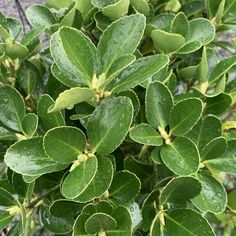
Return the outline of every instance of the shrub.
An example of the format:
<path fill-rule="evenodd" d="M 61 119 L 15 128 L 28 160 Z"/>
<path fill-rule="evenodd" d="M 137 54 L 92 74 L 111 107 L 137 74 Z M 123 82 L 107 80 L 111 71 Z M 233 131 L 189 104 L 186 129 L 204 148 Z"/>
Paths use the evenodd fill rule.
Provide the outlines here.
<path fill-rule="evenodd" d="M 0 32 L 2 40 L 0 44 L 0 149 L 1 153 L 0 206 L 0 229 L 8 235 L 42 235 L 46 232 L 56 235 L 71 235 L 75 236 L 92 235 L 105 236 L 158 235 L 181 236 L 186 235 L 209 236 L 217 234 L 235 235 L 236 192 L 232 175 L 236 173 L 235 96 L 236 86 L 235 79 L 236 71 L 235 40 L 225 41 L 224 36 L 236 29 L 236 0 L 200 1 L 171 0 L 167 1 L 125 0 L 106 1 L 102 0 L 64 1 L 47 0 L 45 5 L 33 5 L 25 12 L 31 27 L 27 34 L 22 34 L 22 24 L 17 20 L 0 15 Z"/>

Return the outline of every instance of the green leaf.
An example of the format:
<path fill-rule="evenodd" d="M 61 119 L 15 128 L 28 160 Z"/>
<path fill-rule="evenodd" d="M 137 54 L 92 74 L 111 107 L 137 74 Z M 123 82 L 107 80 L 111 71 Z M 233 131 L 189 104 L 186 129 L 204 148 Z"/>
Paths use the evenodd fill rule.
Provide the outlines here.
<path fill-rule="evenodd" d="M 178 137 L 172 142 L 168 145 L 164 146 L 161 150 L 161 156 L 162 160 L 167 167 L 175 173 L 179 175 L 188 175 L 196 173 L 199 167 L 199 162 L 200 158 L 199 156 L 199 152 L 196 146 L 192 141 L 185 137 Z"/>
<path fill-rule="evenodd" d="M 162 192 L 161 191 L 160 200 L 162 205 L 167 204 L 173 204 L 178 206 L 180 204 L 185 204 L 187 200 L 188 201 L 194 197 L 198 195 L 201 190 L 201 186 L 200 182 L 196 179 L 192 177 L 176 177 L 171 180 L 164 188 Z"/>
<path fill-rule="evenodd" d="M 200 182 L 202 186 L 202 189 L 199 195 L 192 199 L 193 204 L 199 209 L 204 212 L 209 212 L 213 213 L 218 214 L 222 212 L 226 209 L 227 200 L 227 196 L 224 188 L 215 178 L 208 174 L 203 172 L 201 172 L 196 175 L 197 178 Z"/>
<path fill-rule="evenodd" d="M 220 94 L 213 97 L 206 97 L 206 105 L 204 109 L 207 114 L 212 114 L 217 115 L 221 114 L 230 108 L 232 102 L 232 98 L 229 94 L 223 93 Z"/>
<path fill-rule="evenodd" d="M 64 217 L 64 218 L 68 217 L 72 217 L 77 216 L 81 209 L 81 205 L 73 201 L 72 201 L 65 199 L 59 199 L 55 201 L 50 205 L 50 206 L 49 210 L 52 216 L 59 217 Z"/>
<path fill-rule="evenodd" d="M 146 114 L 147 120 L 153 127 L 158 128 L 158 126 L 162 127 L 164 129 L 167 125 L 169 121 L 169 114 L 171 109 L 173 105 L 173 99 L 172 95 L 170 91 L 163 83 L 159 82 L 152 82 L 148 87 L 146 93 L 145 104 L 146 102 Z"/>
<path fill-rule="evenodd" d="M 29 51 L 24 45 L 9 38 L 9 39 L 6 40 L 5 44 L 6 48 L 6 52 L 5 52 L 7 56 L 14 60 L 15 59 L 20 58 L 18 59 L 22 59 L 26 57 Z"/>
<path fill-rule="evenodd" d="M 97 158 L 94 156 L 90 157 L 89 157 L 87 161 L 80 163 L 80 165 L 70 172 L 65 178 L 63 182 L 61 187 L 61 191 L 64 196 L 65 197 L 69 199 L 74 199 L 76 198 L 85 191 L 94 178 L 96 174 L 98 165 Z"/>
<path fill-rule="evenodd" d="M 142 207 L 142 216 L 143 220 L 142 222 L 142 226 L 145 231 L 147 231 L 150 229 L 151 225 L 152 222 L 156 214 L 156 210 L 155 206 L 159 205 L 159 190 L 154 189 L 151 193 L 150 192 L 144 201 Z"/>
<path fill-rule="evenodd" d="M 94 73 L 95 57 L 96 49 L 94 45 L 89 38 L 80 31 L 74 28 L 68 27 L 61 27 L 57 32 L 53 34 L 50 43 L 50 50 L 55 63 L 56 63 L 60 70 L 67 74 L 73 76 L 71 77 L 76 80 L 72 81 L 78 85 L 76 86 L 90 86 L 91 84 Z"/>
<path fill-rule="evenodd" d="M 196 125 L 184 136 L 187 136 L 189 138 L 198 146 L 199 150 L 202 150 L 205 145 L 214 139 L 220 136 L 221 136 L 221 127 L 222 125 L 220 119 L 215 116 L 211 115 L 209 115 L 204 118 L 198 121 Z"/>
<path fill-rule="evenodd" d="M 104 213 L 96 213 L 94 214 L 88 218 L 88 219 L 85 223 L 85 229 L 88 234 L 93 234 L 105 231 L 110 230 L 116 229 L 117 225 L 117 223 L 115 219 L 108 215 Z"/>
<path fill-rule="evenodd" d="M 198 72 L 197 78 L 198 80 L 201 84 L 207 81 L 208 71 L 208 63 L 207 52 L 206 47 L 203 47 L 202 55 L 200 63 L 198 67 L 198 69 L 197 74 Z"/>
<path fill-rule="evenodd" d="M 147 145 L 154 146 L 161 146 L 163 142 L 163 140 L 159 133 L 153 128 L 148 124 L 143 124 L 145 123 L 138 125 L 135 127 L 130 131 L 130 138 L 136 142 Z"/>
<path fill-rule="evenodd" d="M 204 165 L 205 163 L 207 166 L 207 167 L 216 169 L 227 173 L 236 174 L 236 141 L 234 140 L 230 140 L 228 143 L 228 147 L 225 153 L 221 156 L 220 157 L 204 161 Z"/>
<path fill-rule="evenodd" d="M 96 12 L 94 16 L 95 22 L 96 20 L 96 25 L 99 30 L 103 32 L 112 22 L 110 18 L 103 15 L 102 12 Z"/>
<path fill-rule="evenodd" d="M 4 85 L 0 83 L 0 122 L 12 129 L 20 132 L 22 129 L 21 124 L 22 120 L 25 115 L 25 106 L 24 101 L 22 97 L 18 91 L 14 88 L 8 85 Z"/>
<path fill-rule="evenodd" d="M 91 216 L 85 213 L 83 213 L 79 215 L 75 221 L 73 228 L 73 231 L 72 236 L 93 236 L 91 235 L 95 236 L 94 235 L 93 233 L 92 235 L 87 233 L 85 229 L 85 224 L 88 219 Z"/>
<path fill-rule="evenodd" d="M 71 4 L 74 1 L 72 0 L 59 0 L 61 1 L 55 0 L 46 0 L 45 3 L 46 6 L 50 8 L 54 8 L 60 10 L 58 9 L 64 8 L 68 8 Z"/>
<path fill-rule="evenodd" d="M 184 38 L 186 34 L 189 29 L 189 23 L 187 19 L 187 18 L 183 12 L 179 12 L 175 17 L 172 22 L 171 28 L 171 32 L 173 33 L 182 35 Z"/>
<path fill-rule="evenodd" d="M 186 43 L 192 42 L 195 41 L 199 41 L 202 45 L 206 45 L 208 44 L 214 39 L 215 35 L 215 28 L 213 24 L 207 19 L 203 18 L 196 18 L 198 19 L 194 19 L 189 22 L 189 29 L 186 35 Z"/>
<path fill-rule="evenodd" d="M 229 193 L 228 194 L 228 202 L 227 205 L 231 208 L 229 209 L 236 210 L 236 200 L 235 202 L 236 196 L 236 190 L 234 190 Z"/>
<path fill-rule="evenodd" d="M 48 109 L 53 105 L 54 105 L 54 101 L 49 95 L 45 94 L 39 99 L 37 109 L 38 111 L 38 115 L 40 123 L 45 131 L 46 131 L 52 128 L 65 125 L 65 122 L 62 114 L 60 111 L 52 113 L 48 113 Z"/>
<path fill-rule="evenodd" d="M 16 202 L 11 193 L 10 193 L 6 190 L 0 187 L 0 192 L 1 206 L 12 206 L 16 205 Z"/>
<path fill-rule="evenodd" d="M 226 73 L 235 65 L 236 65 L 236 55 L 229 57 L 222 60 L 215 66 L 209 75 L 209 79 L 208 77 L 209 83 L 213 84 L 214 83 L 218 80 Z"/>
<path fill-rule="evenodd" d="M 164 216 L 166 216 L 166 223 L 165 227 L 166 227 L 168 235 L 183 236 L 189 236 L 193 235 L 198 236 L 215 236 L 213 230 L 207 220 L 198 213 L 190 209 L 176 209 L 178 210 L 174 210 Z"/>
<path fill-rule="evenodd" d="M 105 100 L 101 105 L 97 107 L 90 117 L 87 124 L 87 132 L 89 140 L 92 144 L 93 152 L 96 152 L 102 155 L 106 155 L 114 151 L 122 142 L 127 134 L 132 121 L 133 115 L 133 108 L 132 103 L 130 99 L 125 97 L 114 97 Z M 114 133 L 116 134 L 114 137 Z"/>
<path fill-rule="evenodd" d="M 151 223 L 150 228 L 150 236 L 161 236 L 162 234 L 161 224 L 160 219 L 163 214 L 161 213 L 160 213 L 156 214 L 156 215 Z"/>
<path fill-rule="evenodd" d="M 179 34 L 171 33 L 158 29 L 154 30 L 153 30 L 151 34 L 151 37 L 154 43 L 155 48 L 161 52 L 162 53 L 166 54 L 170 53 L 175 52 L 183 46 L 185 42 L 185 38 L 181 35 Z"/>
<path fill-rule="evenodd" d="M 190 131 L 191 129 L 197 122 L 201 117 L 203 108 L 203 104 L 201 100 L 196 98 L 189 98 L 179 102 L 173 106 L 170 112 L 169 120 L 170 130 L 172 134 L 177 135 L 183 135 Z"/>
<path fill-rule="evenodd" d="M 227 144 L 226 139 L 222 137 L 219 137 L 214 139 L 207 144 L 205 146 L 201 151 L 200 154 L 202 160 L 208 160 L 217 158 L 223 155 L 227 148 Z"/>
<path fill-rule="evenodd" d="M 131 0 L 130 3 L 134 9 L 140 13 L 145 14 L 143 15 L 148 16 L 150 12 L 150 8 L 146 0 Z"/>
<path fill-rule="evenodd" d="M 201 42 L 197 41 L 194 41 L 190 42 L 185 43 L 185 45 L 178 50 L 177 53 L 180 54 L 188 54 L 196 51 L 202 47 L 202 46 Z"/>
<path fill-rule="evenodd" d="M 151 155 L 151 159 L 157 164 L 163 164 L 162 161 L 160 154 L 161 147 L 156 147 L 152 150 Z"/>
<path fill-rule="evenodd" d="M 47 155 L 53 160 L 63 164 L 68 164 L 74 161 L 80 155 L 85 151 L 86 145 L 86 138 L 83 132 L 79 129 L 75 127 L 65 126 L 61 126 L 49 130 L 45 135 L 43 139 L 43 141 L 44 149 Z"/>
<path fill-rule="evenodd" d="M 169 63 L 169 58 L 165 55 L 154 55 L 152 56 L 144 57 L 137 60 L 122 72 L 115 82 L 114 86 L 113 84 L 112 92 L 119 92 L 127 90 L 136 86 L 140 84 L 159 71 Z"/>
<path fill-rule="evenodd" d="M 37 4 L 34 5 L 30 7 L 26 10 L 26 14 L 27 18 L 30 23 L 34 28 L 38 28 L 38 27 L 42 28 L 46 26 L 48 30 L 49 30 L 51 26 L 57 23 L 56 19 L 52 12 L 45 6 Z"/>
<path fill-rule="evenodd" d="M 116 173 L 113 179 L 111 186 L 109 190 L 109 196 L 114 199 L 121 203 L 123 203 L 127 202 L 132 199 L 139 193 L 141 185 L 140 181 L 136 176 L 136 175 L 128 171 L 123 170 L 125 171 L 120 171 Z"/>
<path fill-rule="evenodd" d="M 205 5 L 207 12 L 209 18 L 212 19 L 215 15 L 218 9 L 219 5 L 221 1 L 222 0 L 209 1 L 211 0 L 205 0 Z"/>
<path fill-rule="evenodd" d="M 92 181 L 88 186 L 83 192 L 83 193 L 78 196 L 75 200 L 81 202 L 88 202 L 92 200 L 101 196 L 106 191 L 107 191 L 110 186 L 112 181 L 114 169 L 113 171 L 113 165 L 111 161 L 107 158 L 103 157 L 98 159 L 98 165 L 96 174 Z"/>
<path fill-rule="evenodd" d="M 125 55 L 133 54 L 139 43 L 143 35 L 144 30 L 145 26 L 145 17 L 140 14 L 133 15 L 127 16 L 116 21 L 111 24 L 104 32 L 98 44 L 97 49 L 98 62 L 100 62 L 99 67 L 99 74 L 107 73 L 111 67 L 114 62 L 119 58 Z"/>
<path fill-rule="evenodd" d="M 5 211 L 1 211 L 0 209 L 0 231 L 1 231 L 13 220 L 14 216 L 15 215 L 11 215 L 7 212 Z"/>
<path fill-rule="evenodd" d="M 49 112 L 53 112 L 61 110 L 66 108 L 68 109 L 72 109 L 74 106 L 75 105 L 79 103 L 84 102 L 90 101 L 93 96 L 95 95 L 95 91 L 87 88 L 83 88 L 75 87 L 77 88 L 72 88 L 63 92 L 59 94 L 59 97 L 55 100 L 55 104 L 51 107 L 49 108 Z"/>
<path fill-rule="evenodd" d="M 44 152 L 42 142 L 42 138 L 39 137 L 35 138 L 19 141 L 12 145 L 7 151 L 5 155 L 5 162 L 8 167 L 17 173 L 24 175 L 33 176 L 38 176 L 47 173 L 55 172 L 66 168 L 66 166 L 56 162 L 48 158 Z"/>
<path fill-rule="evenodd" d="M 69 7 L 65 15 L 61 21 L 60 23 L 60 27 L 63 26 L 73 26 L 74 20 L 75 20 L 77 5 L 77 1 L 76 1 L 72 3 Z"/>
<path fill-rule="evenodd" d="M 115 3 L 114 4 L 105 6 L 102 10 L 102 12 L 104 15 L 109 17 L 113 19 L 118 19 L 124 16 L 128 13 L 129 8 L 130 0 L 120 0 Z"/>
<path fill-rule="evenodd" d="M 82 213 L 84 213 L 90 215 L 101 212 L 107 214 L 111 215 L 114 209 L 113 205 L 111 205 L 111 203 L 107 201 L 102 200 L 96 203 L 90 203 L 84 206 L 83 210 L 82 208 Z"/>
<path fill-rule="evenodd" d="M 24 134 L 28 137 L 33 137 L 35 134 L 37 130 L 38 126 L 38 116 L 35 114 L 33 113 L 29 113 L 25 115 L 22 121 L 22 129 Z"/>
<path fill-rule="evenodd" d="M 17 137 L 14 132 L 12 132 L 5 128 L 1 127 L 0 128 L 0 140 L 16 140 L 17 138 Z"/>

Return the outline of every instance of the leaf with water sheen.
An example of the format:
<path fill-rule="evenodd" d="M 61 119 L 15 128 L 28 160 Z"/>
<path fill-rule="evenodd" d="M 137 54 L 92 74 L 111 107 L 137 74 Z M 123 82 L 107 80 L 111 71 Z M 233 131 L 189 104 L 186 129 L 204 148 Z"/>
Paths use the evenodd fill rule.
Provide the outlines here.
<path fill-rule="evenodd" d="M 108 99 L 101 103 L 101 105 L 97 107 L 90 117 L 87 124 L 87 132 L 89 140 L 92 143 L 93 151 L 98 153 L 102 155 L 106 155 L 114 151 L 122 142 L 127 134 L 133 118 L 133 108 L 132 103 L 130 99 L 126 97 L 113 97 Z"/>
<path fill-rule="evenodd" d="M 164 129 L 167 125 L 169 121 L 169 117 L 170 111 L 173 105 L 173 99 L 172 95 L 170 91 L 163 83 L 159 82 L 152 82 L 154 83 L 149 84 L 148 88 L 147 88 L 145 100 L 146 106 L 146 114 L 147 120 L 153 127 L 158 128 L 158 126 L 162 127 Z"/>
<path fill-rule="evenodd" d="M 192 177 L 176 177 L 171 180 L 164 188 L 162 192 L 161 191 L 160 200 L 162 205 L 167 204 L 173 204 L 178 206 L 178 204 L 184 204 L 188 201 L 194 197 L 198 195 L 201 190 L 201 186 L 200 182 L 196 179 Z"/>
<path fill-rule="evenodd" d="M 163 142 L 163 138 L 160 135 L 151 125 L 143 123 L 144 124 L 140 124 L 133 128 L 132 129 L 130 132 L 130 138 L 136 142 L 147 145 L 154 146 L 161 146 Z"/>
<path fill-rule="evenodd" d="M 145 17 L 140 14 L 136 14 L 127 16 L 116 21 L 109 25 L 101 37 L 97 47 L 97 52 L 98 60 L 100 63 L 99 70 L 99 74 L 107 73 L 114 62 L 119 58 L 125 55 L 133 54 L 139 43 L 143 35 L 144 30 L 145 26 Z"/>
<path fill-rule="evenodd" d="M 213 230 L 207 220 L 202 216 L 198 213 L 190 209 L 178 209 L 176 210 L 170 211 L 170 212 L 166 214 L 166 224 L 165 226 L 167 230 L 168 235 L 183 236 L 215 236 Z"/>
<path fill-rule="evenodd" d="M 199 156 L 199 152 L 196 146 L 192 141 L 185 137 L 178 137 L 172 142 L 168 145 L 164 146 L 161 150 L 161 156 L 162 160 L 167 167 L 175 173 L 179 175 L 188 175 L 196 173 L 199 167 L 199 162 L 200 158 Z"/>
<path fill-rule="evenodd" d="M 61 126 L 52 129 L 47 132 L 44 137 L 43 140 L 44 149 L 47 155 L 52 159 L 60 163 L 64 164 L 68 164 L 75 160 L 76 160 L 77 156 L 81 154 L 85 151 L 86 145 L 86 138 L 83 132 L 79 129 L 75 127 L 65 126 Z"/>
<path fill-rule="evenodd" d="M 98 165 L 97 159 L 94 155 L 87 160 L 87 161 L 80 163 L 80 165 L 70 172 L 65 178 L 63 182 L 61 187 L 61 191 L 64 196 L 65 197 L 69 199 L 74 199 L 84 192 L 94 178 L 96 174 Z"/>
<path fill-rule="evenodd" d="M 170 130 L 172 134 L 177 135 L 183 135 L 190 131 L 193 126 L 194 126 L 201 117 L 203 108 L 203 104 L 200 99 L 194 98 L 188 98 L 190 99 L 186 99 L 179 102 L 173 106 L 170 112 L 169 119 Z"/>
<path fill-rule="evenodd" d="M 204 212 L 211 212 L 217 214 L 222 212 L 225 210 L 227 202 L 227 197 L 226 192 L 224 188 L 215 178 L 208 174 L 203 172 L 196 174 L 197 179 L 201 182 L 202 188 L 202 189 L 200 193 L 196 197 L 192 199 L 193 204 L 199 209 Z"/>
<path fill-rule="evenodd" d="M 7 151 L 5 155 L 5 162 L 9 168 L 16 172 L 23 175 L 34 176 L 38 176 L 44 174 L 58 171 L 66 168 L 66 166 L 59 163 L 47 157 L 46 153 L 43 149 L 42 138 L 38 137 L 35 138 L 24 140 L 19 141 L 12 145 Z"/>

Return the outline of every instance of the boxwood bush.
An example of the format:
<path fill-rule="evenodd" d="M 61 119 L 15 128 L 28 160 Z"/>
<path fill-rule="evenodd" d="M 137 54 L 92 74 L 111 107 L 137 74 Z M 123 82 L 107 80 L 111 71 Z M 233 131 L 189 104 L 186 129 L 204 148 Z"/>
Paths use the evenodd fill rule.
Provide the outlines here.
<path fill-rule="evenodd" d="M 26 14 L 30 27 L 26 34 L 22 32 L 22 22 L 0 13 L 0 169 L 0 228 L 2 234 L 27 236 L 31 235 L 116 236 L 146 235 L 155 236 L 189 236 L 236 235 L 236 190 L 233 176 L 236 172 L 236 123 L 235 119 L 236 85 L 236 40 L 232 38 L 226 42 L 226 36 L 236 30 L 236 0 L 167 0 L 77 0 L 46 0 L 44 5 L 33 5 L 27 9 Z"/>

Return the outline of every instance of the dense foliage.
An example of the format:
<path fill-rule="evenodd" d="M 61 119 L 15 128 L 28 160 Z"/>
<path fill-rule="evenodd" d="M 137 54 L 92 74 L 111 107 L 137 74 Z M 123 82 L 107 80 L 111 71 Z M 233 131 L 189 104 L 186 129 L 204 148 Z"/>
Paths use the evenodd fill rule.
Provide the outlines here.
<path fill-rule="evenodd" d="M 112 236 L 150 235 L 187 236 L 236 235 L 236 191 L 233 176 L 236 172 L 236 117 L 234 112 L 236 99 L 236 40 L 225 41 L 223 36 L 236 30 L 236 0 L 167 0 L 76 0 L 46 0 L 45 5 L 33 5 L 25 12 L 31 27 L 26 34 L 22 32 L 22 24 L 17 20 L 0 14 L 0 169 L 0 230 L 9 236 L 18 235 L 42 235 L 46 232 L 50 235 L 64 235 L 83 236 L 87 235 Z"/>

